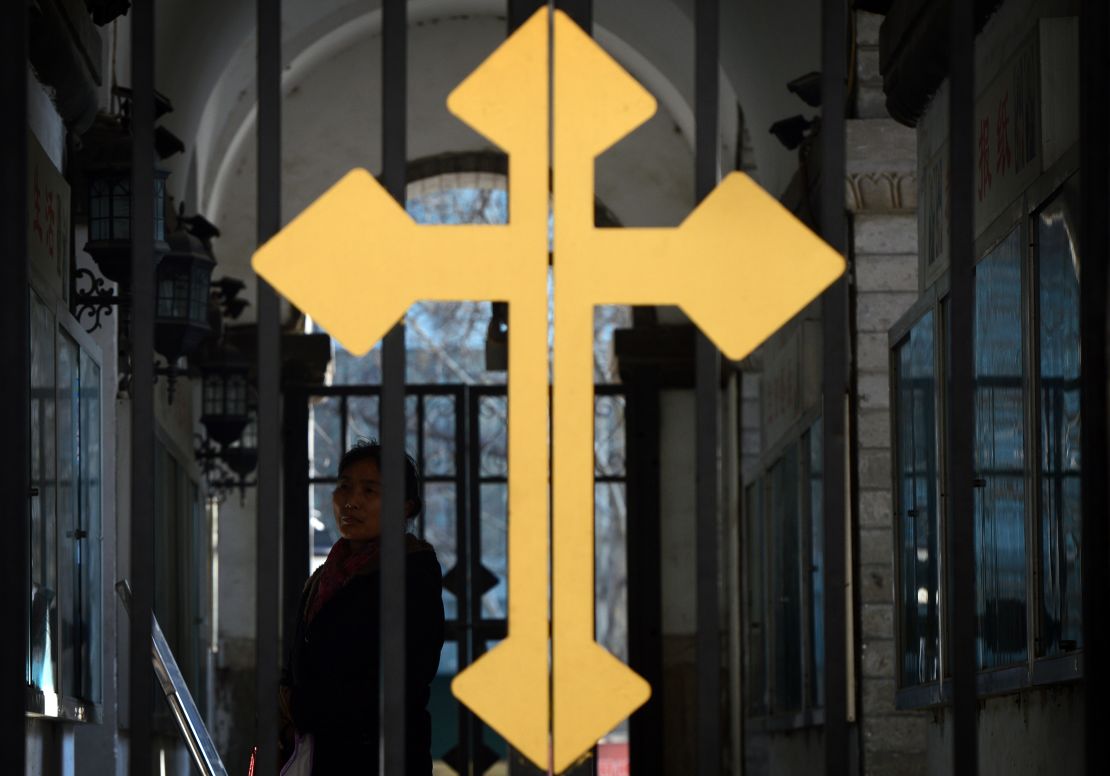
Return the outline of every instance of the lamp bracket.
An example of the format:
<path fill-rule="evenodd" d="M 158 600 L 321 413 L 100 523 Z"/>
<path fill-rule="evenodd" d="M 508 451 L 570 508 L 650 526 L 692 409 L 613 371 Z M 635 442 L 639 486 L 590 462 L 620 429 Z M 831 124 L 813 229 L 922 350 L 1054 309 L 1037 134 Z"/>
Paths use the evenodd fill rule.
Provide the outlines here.
<path fill-rule="evenodd" d="M 88 316 L 92 321 L 91 327 L 86 326 L 86 331 L 91 334 L 100 328 L 102 316 L 112 315 L 113 308 L 125 303 L 124 296 L 107 290 L 105 279 L 97 275 L 88 268 L 79 268 L 75 274 L 74 279 L 74 316 L 80 321 L 84 316 Z M 87 287 L 82 288 L 81 280 L 87 280 Z"/>

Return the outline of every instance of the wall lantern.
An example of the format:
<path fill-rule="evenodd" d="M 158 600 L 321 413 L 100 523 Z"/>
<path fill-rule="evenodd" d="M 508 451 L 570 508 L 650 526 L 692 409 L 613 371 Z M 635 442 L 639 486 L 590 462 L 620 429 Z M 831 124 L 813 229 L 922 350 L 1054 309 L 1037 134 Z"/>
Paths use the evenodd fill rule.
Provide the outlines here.
<path fill-rule="evenodd" d="M 256 469 L 258 458 L 256 413 L 252 407 L 249 420 L 240 438 L 232 443 L 222 451 L 222 459 L 237 477 L 233 483 L 238 486 L 242 494 L 248 486 L 255 484 L 247 479 L 248 475 Z"/>
<path fill-rule="evenodd" d="M 224 345 L 211 357 L 199 366 L 203 382 L 202 395 L 202 412 L 200 420 L 206 431 L 207 438 L 217 443 L 221 449 L 226 448 L 241 436 L 249 421 L 248 380 L 250 363 L 229 345 Z"/>
<path fill-rule="evenodd" d="M 217 444 L 212 437 L 199 438 L 195 456 L 204 473 L 208 486 L 218 494 L 233 488 L 238 488 L 241 499 L 245 498 L 246 488 L 257 484 L 248 478 L 258 465 L 256 413 L 254 406 L 249 406 L 239 426 L 239 435 L 226 444 Z M 230 434 L 233 427 L 229 424 L 217 427 Z M 206 424 L 206 431 L 214 416 L 210 416 Z"/>
<path fill-rule="evenodd" d="M 172 403 L 177 370 L 177 360 L 195 350 L 210 333 L 209 310 L 211 274 L 216 262 L 211 253 L 209 240 L 220 233 L 213 225 L 199 215 L 186 218 L 182 204 L 175 229 L 168 238 L 168 250 L 157 267 L 154 345 L 156 351 L 166 359 L 167 366 L 159 369 L 159 374 L 168 375 L 168 399 Z"/>
<path fill-rule="evenodd" d="M 87 193 L 88 238 L 84 249 L 94 260 L 104 277 L 125 287 L 129 284 L 131 264 L 131 157 L 132 141 L 126 104 L 119 115 L 99 114 L 92 128 L 82 137 L 81 158 Z M 153 206 L 154 218 L 154 243 L 151 260 L 156 263 L 168 248 L 165 241 L 165 207 L 167 171 L 157 165 L 154 174 Z"/>
<path fill-rule="evenodd" d="M 226 339 L 223 318 L 236 319 L 249 302 L 237 297 L 246 285 L 236 278 L 224 277 L 207 285 L 211 290 L 206 308 L 211 332 L 200 352 L 191 362 L 202 381 L 202 408 L 200 421 L 205 430 L 203 435 L 198 434 L 195 456 L 203 471 L 209 487 L 219 494 L 231 488 L 238 488 L 242 499 L 246 488 L 254 484 L 246 478 L 257 466 L 257 432 L 254 419 L 255 407 L 251 387 L 251 360 Z"/>

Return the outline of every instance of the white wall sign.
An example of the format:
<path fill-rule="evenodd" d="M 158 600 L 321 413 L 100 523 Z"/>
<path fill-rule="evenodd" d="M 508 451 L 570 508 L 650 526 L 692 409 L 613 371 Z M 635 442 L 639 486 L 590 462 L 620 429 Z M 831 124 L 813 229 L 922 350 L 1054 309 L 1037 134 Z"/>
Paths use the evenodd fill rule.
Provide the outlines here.
<path fill-rule="evenodd" d="M 1078 99 L 1077 90 L 1077 28 L 1075 19 L 1040 19 L 1014 53 L 991 76 L 989 68 L 984 68 L 988 85 L 980 91 L 975 103 L 974 156 L 975 236 L 980 236 L 1039 175 L 1077 141 Z M 946 269 L 949 218 L 948 89 L 945 82 L 918 127 L 920 197 L 918 213 L 923 286 L 929 285 Z M 1075 78 L 1067 77 L 1068 68 L 1074 68 Z"/>
<path fill-rule="evenodd" d="M 28 132 L 28 180 L 27 196 L 28 218 L 28 251 L 32 265 L 60 298 L 68 299 L 70 228 L 70 187 L 36 139 L 33 132 Z"/>

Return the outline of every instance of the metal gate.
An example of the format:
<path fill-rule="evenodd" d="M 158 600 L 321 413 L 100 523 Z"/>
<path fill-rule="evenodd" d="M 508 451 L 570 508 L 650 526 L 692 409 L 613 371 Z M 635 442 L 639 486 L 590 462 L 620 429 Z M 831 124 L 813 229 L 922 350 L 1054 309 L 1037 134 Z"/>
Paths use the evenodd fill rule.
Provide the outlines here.
<path fill-rule="evenodd" d="M 432 688 L 433 758 L 447 763 L 456 773 L 479 776 L 500 761 L 511 762 L 512 773 L 532 772 L 522 760 L 512 757 L 506 742 L 450 694 L 450 680 L 507 635 L 507 441 L 508 407 L 506 385 L 414 384 L 405 387 L 406 449 L 416 462 L 424 505 L 412 531 L 435 547 L 443 573 L 443 597 L 446 619 L 445 643 L 439 672 Z M 287 459 L 286 522 L 306 540 L 306 565 L 286 571 L 286 589 L 299 594 L 306 573 L 323 561 L 338 535 L 332 522 L 331 501 L 340 455 L 357 442 L 380 438 L 381 387 L 377 385 L 337 385 L 286 389 L 286 429 L 298 422 L 307 424 L 306 444 L 288 447 L 295 454 Z M 624 461 L 623 388 L 616 384 L 595 387 L 595 412 L 598 422 L 596 479 L 599 487 L 625 488 L 627 476 Z"/>

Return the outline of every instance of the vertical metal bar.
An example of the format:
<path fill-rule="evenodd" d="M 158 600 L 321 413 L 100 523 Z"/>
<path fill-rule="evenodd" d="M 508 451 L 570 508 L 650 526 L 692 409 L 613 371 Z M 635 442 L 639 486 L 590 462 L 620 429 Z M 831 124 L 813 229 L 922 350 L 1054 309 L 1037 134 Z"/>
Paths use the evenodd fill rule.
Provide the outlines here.
<path fill-rule="evenodd" d="M 151 641 L 154 571 L 154 373 L 153 327 L 154 319 L 154 144 L 154 3 L 136 3 L 131 16 L 132 118 L 131 229 L 131 450 L 130 563 L 134 595 L 130 621 L 130 695 L 129 768 L 132 776 L 148 776 L 152 764 L 151 717 L 153 694 L 153 674 L 151 664 Z"/>
<path fill-rule="evenodd" d="M 825 773 L 846 775 L 851 770 L 847 714 L 848 700 L 846 544 L 850 519 L 847 496 L 847 438 L 846 400 L 849 393 L 849 356 L 848 283 L 845 275 L 826 291 L 822 300 L 823 342 L 822 384 L 823 400 L 823 473 L 825 592 Z M 820 223 L 824 241 L 843 255 L 847 244 L 844 192 L 845 166 L 845 118 L 847 59 L 846 45 L 848 20 L 846 0 L 822 0 L 822 111 L 821 146 L 822 172 Z"/>
<path fill-rule="evenodd" d="M 456 482 L 456 571 L 462 578 L 462 589 L 456 593 L 458 634 L 458 664 L 460 672 L 473 662 L 471 647 L 471 612 L 469 591 L 470 587 L 469 576 L 470 565 L 467 541 L 469 530 L 468 521 L 473 513 L 470 508 L 472 493 L 477 487 L 477 474 L 476 449 L 469 444 L 471 429 L 477 425 L 477 417 L 472 407 L 477 403 L 469 387 L 464 385 L 455 396 L 456 440 L 455 470 Z M 458 703 L 458 749 L 460 758 L 468 770 L 472 759 L 471 739 L 476 720 L 473 714 L 465 705 Z"/>
<path fill-rule="evenodd" d="M 565 13 L 580 26 L 583 30 L 592 35 L 592 0 L 555 0 L 555 7 Z"/>
<path fill-rule="evenodd" d="M 720 773 L 720 704 L 721 666 L 719 620 L 718 557 L 720 544 L 718 526 L 718 482 L 720 357 L 717 349 L 704 333 L 698 332 L 696 352 L 696 612 L 697 632 L 696 641 L 697 775 L 716 776 Z M 719 76 L 719 0 L 698 0 L 695 11 L 695 193 L 698 203 L 710 194 L 717 184 L 719 175 L 718 112 Z"/>
<path fill-rule="evenodd" d="M 340 456 L 345 451 L 349 443 L 348 439 L 349 435 L 349 396 L 345 393 L 339 397 L 339 409 L 340 429 L 339 438 L 337 443 L 340 451 Z M 380 418 L 381 414 L 380 395 L 379 396 L 378 406 L 379 432 L 380 434 Z M 335 465 L 338 466 L 338 460 Z"/>
<path fill-rule="evenodd" d="M 426 401 L 429 395 L 423 392 L 415 393 L 416 417 L 416 434 L 417 448 L 415 455 L 417 470 L 421 475 L 421 483 L 423 483 L 423 474 L 425 470 L 425 448 Z M 425 536 L 425 520 L 423 510 L 418 518 L 419 524 L 419 530 L 418 535 L 422 540 Z M 424 494 L 420 493 L 421 498 L 425 501 Z"/>
<path fill-rule="evenodd" d="M 0 566 L 5 594 L 4 607 L 15 634 L 0 643 L 0 670 L 4 674 L 0 690 L 0 737 L 11 773 L 24 772 L 27 628 L 30 587 L 29 528 L 31 443 L 30 439 L 29 278 L 27 235 L 27 2 L 17 2 L 7 9 L 4 24 L 0 26 L 0 104 L 5 105 L 8 118 L 0 123 L 0 148 L 6 149 L 4 174 L 0 176 L 0 204 L 6 216 L 0 222 L 0 288 L 0 330 L 4 331 L 2 360 L 7 374 L 0 426 L 6 429 L 0 477 L 0 501 L 8 508 Z"/>
<path fill-rule="evenodd" d="M 504 393 L 471 391 L 472 421 L 470 432 L 473 474 L 470 504 L 471 508 L 467 530 L 467 593 L 468 599 L 470 655 L 472 661 L 478 660 L 485 652 L 485 630 L 483 626 L 482 597 L 479 569 L 483 566 L 481 548 L 482 485 L 481 478 L 481 402 L 483 397 L 508 396 Z M 484 723 L 475 715 L 471 715 L 472 723 L 466 751 L 469 757 L 468 764 L 476 769 L 482 753 Z"/>
<path fill-rule="evenodd" d="M 283 405 L 284 428 L 283 449 L 283 488 L 284 492 L 283 515 L 287 517 L 283 522 L 282 565 L 282 627 L 283 637 L 279 657 L 287 654 L 292 644 L 299 615 L 298 608 L 304 583 L 309 574 L 311 550 L 308 520 L 310 513 L 309 485 L 308 481 L 309 451 L 308 440 L 309 426 L 308 395 L 306 391 L 286 388 Z"/>
<path fill-rule="evenodd" d="M 974 531 L 974 358 L 973 341 L 974 327 L 973 126 L 974 94 L 974 36 L 972 3 L 951 3 L 949 138 L 950 148 L 950 320 L 950 396 L 947 404 L 949 521 L 948 528 L 950 581 L 948 585 L 952 624 L 949 652 L 952 664 L 953 750 L 955 776 L 969 776 L 977 772 L 976 638 Z"/>
<path fill-rule="evenodd" d="M 257 369 L 258 399 L 257 420 L 259 448 L 256 532 L 256 743 L 259 747 L 257 773 L 275 773 L 277 766 L 278 713 L 276 699 L 278 694 L 280 575 L 282 425 L 280 386 L 280 303 L 275 291 L 259 277 L 258 282 L 258 340 Z M 258 39 L 257 62 L 258 95 L 257 238 L 261 246 L 281 229 L 281 91 L 281 0 L 258 0 L 257 13 Z"/>
<path fill-rule="evenodd" d="M 380 404 L 382 441 L 381 477 L 383 483 L 381 553 L 381 654 L 382 658 L 380 755 L 382 776 L 402 776 L 406 773 L 405 620 L 406 577 L 404 497 L 405 409 L 405 355 L 404 322 L 396 325 L 383 339 L 383 380 Z M 403 207 L 405 200 L 407 147 L 406 140 L 406 62 L 407 10 L 405 0 L 383 0 L 382 111 L 383 123 L 382 150 L 384 186 Z"/>
<path fill-rule="evenodd" d="M 533 13 L 539 8 L 547 4 L 547 0 L 507 0 L 507 31 L 510 35 L 520 26 L 530 18 Z"/>
<path fill-rule="evenodd" d="M 1104 701 L 1110 688 L 1110 669 L 1103 658 L 1110 646 L 1110 579 L 1108 515 L 1107 462 L 1110 458 L 1107 437 L 1107 320 L 1106 301 L 1110 239 L 1106 215 L 1110 210 L 1110 146 L 1106 133 L 1110 95 L 1110 10 L 1104 0 L 1084 0 L 1080 13 L 1080 144 L 1081 228 L 1080 251 L 1081 410 L 1082 424 L 1081 444 L 1083 639 L 1086 709 L 1086 758 L 1088 775 L 1101 772 L 1104 759 L 1105 735 L 1110 726 L 1110 708 Z"/>
<path fill-rule="evenodd" d="M 626 423 L 628 433 L 627 542 L 628 657 L 630 666 L 652 686 L 651 699 L 630 717 L 630 771 L 638 776 L 658 776 L 663 773 L 663 709 L 666 702 L 662 678 L 661 587 L 660 563 L 662 558 L 659 499 L 659 391 L 654 372 L 644 368 L 628 385 Z"/>

